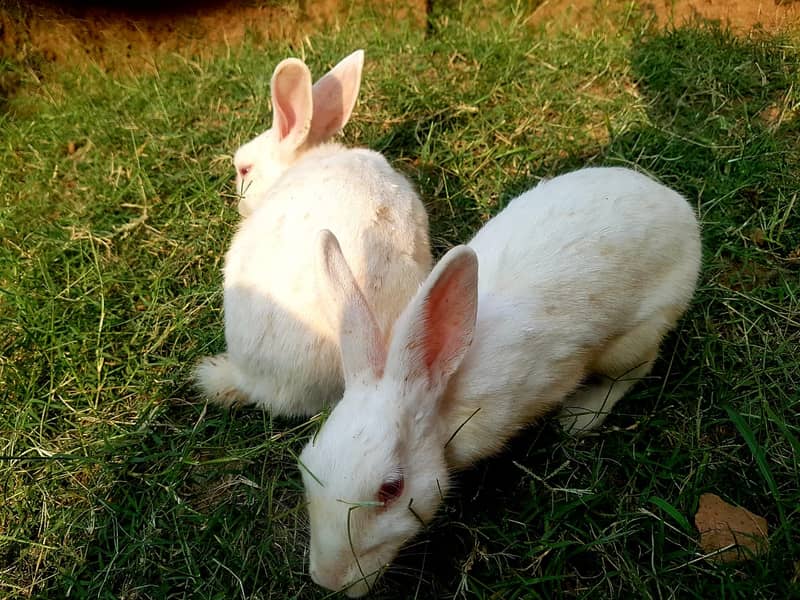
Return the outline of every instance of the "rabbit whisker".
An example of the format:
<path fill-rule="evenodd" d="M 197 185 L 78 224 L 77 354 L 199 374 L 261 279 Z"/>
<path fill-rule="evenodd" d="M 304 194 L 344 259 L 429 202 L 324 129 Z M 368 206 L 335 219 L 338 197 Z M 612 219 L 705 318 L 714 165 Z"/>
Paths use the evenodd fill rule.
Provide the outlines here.
<path fill-rule="evenodd" d="M 420 523 L 424 529 L 426 527 L 426 523 L 424 521 L 419 515 L 412 507 L 413 501 L 413 497 L 410 499 L 407 507 L 408 509 Z"/>

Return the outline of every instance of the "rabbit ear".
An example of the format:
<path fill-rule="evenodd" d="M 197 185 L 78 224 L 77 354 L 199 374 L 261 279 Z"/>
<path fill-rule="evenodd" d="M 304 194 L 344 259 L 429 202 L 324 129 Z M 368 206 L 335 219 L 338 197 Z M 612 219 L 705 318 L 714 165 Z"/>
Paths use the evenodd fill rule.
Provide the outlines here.
<path fill-rule="evenodd" d="M 316 144 L 324 142 L 340 131 L 348 121 L 355 105 L 359 93 L 364 57 L 364 50 L 358 50 L 341 61 L 335 66 L 313 86 L 313 115 L 309 137 L 311 143 Z"/>
<path fill-rule="evenodd" d="M 346 385 L 362 380 L 365 374 L 376 380 L 382 376 L 386 361 L 386 349 L 384 339 L 376 320 L 343 255 L 338 240 L 330 230 L 321 230 L 317 237 L 317 277 L 321 291 L 325 296 L 324 304 L 329 307 L 328 320 L 338 332 L 340 339 L 340 348 Z"/>
<path fill-rule="evenodd" d="M 271 80 L 271 89 L 273 112 L 273 128 L 277 133 L 279 144 L 288 151 L 294 151 L 300 148 L 306 141 L 310 130 L 313 107 L 312 105 L 311 76 L 309 69 L 301 60 L 294 58 L 289 58 L 280 62 L 276 67 Z"/>
<path fill-rule="evenodd" d="M 422 380 L 437 397 L 442 394 L 450 378 L 460 365 L 472 341 L 476 321 L 478 264 L 475 252 L 467 246 L 459 246 L 449 251 L 437 264 L 398 322 L 390 350 L 388 367 L 400 381 L 412 378 Z"/>

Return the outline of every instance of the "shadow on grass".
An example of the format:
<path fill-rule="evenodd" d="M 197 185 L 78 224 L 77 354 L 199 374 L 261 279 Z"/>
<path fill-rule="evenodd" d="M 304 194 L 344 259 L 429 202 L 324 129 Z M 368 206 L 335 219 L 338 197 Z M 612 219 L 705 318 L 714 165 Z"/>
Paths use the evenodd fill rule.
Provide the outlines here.
<path fill-rule="evenodd" d="M 743 446 L 714 473 L 705 474 L 704 486 L 730 488 L 729 482 L 740 479 L 743 463 L 755 469 L 752 453 L 733 429 L 723 407 L 729 403 L 760 415 L 763 396 L 767 392 L 776 411 L 783 414 L 789 408 L 771 373 L 788 373 L 796 361 L 790 348 L 800 341 L 800 333 L 784 326 L 795 310 L 800 268 L 800 144 L 800 120 L 796 117 L 797 91 L 800 80 L 800 55 L 794 46 L 769 37 L 738 38 L 715 24 L 702 23 L 646 37 L 634 46 L 631 61 L 640 90 L 646 99 L 650 124 L 612 139 L 604 158 L 635 163 L 688 197 L 702 217 L 705 263 L 693 309 L 681 327 L 694 338 L 676 352 L 674 335 L 662 351 L 662 357 L 672 355 L 672 369 L 685 374 L 684 391 L 672 401 L 690 404 L 703 397 L 709 404 L 709 439 L 720 445 L 726 431 Z M 727 492 L 744 503 L 763 495 L 765 481 L 757 478 Z M 769 436 L 764 424 L 772 419 L 762 415 L 757 436 L 765 444 Z M 781 523 L 780 508 L 772 504 L 771 518 Z M 688 497 L 693 501 L 703 489 Z M 654 424 L 664 420 L 656 414 Z"/>
<path fill-rule="evenodd" d="M 489 217 L 480 208 L 486 199 L 474 197 L 475 186 L 469 175 L 455 171 L 450 167 L 436 163 L 434 158 L 427 158 L 425 148 L 431 139 L 441 138 L 448 134 L 469 129 L 470 114 L 454 109 L 433 114 L 412 115 L 395 125 L 374 144 L 374 148 L 384 154 L 412 180 L 425 202 L 429 216 L 432 251 L 436 259 L 455 245 L 468 242 Z M 551 156 L 545 161 L 536 161 L 536 171 L 549 177 L 579 168 L 596 157 L 596 149 L 587 149 L 586 152 Z M 496 214 L 512 199 L 537 184 L 541 178 L 525 171 L 512 178 L 505 178 L 492 214 Z"/>
<path fill-rule="evenodd" d="M 458 241 L 468 239 L 469 235 L 481 226 L 480 213 L 468 209 L 475 206 L 474 198 L 470 196 L 468 183 L 461 174 L 456 173 L 426 157 L 425 149 L 431 139 L 468 126 L 469 115 L 447 110 L 431 114 L 427 110 L 420 114 L 411 114 L 390 129 L 373 144 L 374 149 L 382 153 L 411 179 L 425 202 L 429 218 L 432 251 L 437 258 Z M 459 210 L 460 219 L 454 220 L 450 213 L 454 210 Z M 431 202 L 434 197 L 437 201 Z"/>
<path fill-rule="evenodd" d="M 612 139 L 606 156 L 636 163 L 692 199 L 697 199 L 705 221 L 704 236 L 707 249 L 729 246 L 729 228 L 747 225 L 752 229 L 774 218 L 772 213 L 786 208 L 797 188 L 797 175 L 800 170 L 800 121 L 792 115 L 793 92 L 800 83 L 800 58 L 797 51 L 770 38 L 743 40 L 713 24 L 678 29 L 649 37 L 634 46 L 631 62 L 640 90 L 646 98 L 651 125 Z M 779 216 L 779 229 L 765 231 L 764 245 L 784 259 L 800 242 L 800 211 L 795 210 Z"/>
<path fill-rule="evenodd" d="M 194 598 L 235 597 L 242 585 L 257 597 L 272 597 L 287 590 L 287 582 L 304 582 L 300 575 L 287 578 L 304 546 L 297 537 L 303 529 L 300 484 L 296 477 L 293 455 L 301 449 L 298 443 L 270 442 L 270 434 L 289 428 L 291 424 L 274 422 L 258 411 L 221 412 L 217 409 L 175 404 L 141 420 L 141 426 L 128 435 L 107 445 L 101 464 L 106 479 L 114 482 L 107 497 L 94 499 L 101 504 L 93 541 L 88 547 L 83 561 L 74 561 L 69 572 L 61 573 L 58 589 L 75 597 L 115 598 L 134 593 L 149 598 L 165 598 L 180 594 Z M 275 578 L 274 568 L 282 569 L 282 577 Z"/>

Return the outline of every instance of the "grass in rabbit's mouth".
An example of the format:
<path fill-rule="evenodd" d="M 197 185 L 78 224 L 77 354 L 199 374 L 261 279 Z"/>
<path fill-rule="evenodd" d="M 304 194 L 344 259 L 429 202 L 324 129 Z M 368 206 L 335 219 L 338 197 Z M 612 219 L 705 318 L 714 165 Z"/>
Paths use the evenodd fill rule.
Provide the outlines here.
<path fill-rule="evenodd" d="M 157 74 L 122 77 L 67 66 L 58 72 L 17 57 L 0 59 L 0 67 L 22 83 L 14 96 L 1 104 L 0 218 L 0 433 L 0 596 L 8 598 L 324 598 L 307 575 L 307 545 L 300 475 L 294 459 L 315 425 L 278 435 L 296 425 L 252 410 L 222 411 L 199 403 L 186 379 L 196 358 L 223 348 L 220 268 L 237 220 L 229 155 L 269 123 L 268 82 L 274 64 L 288 53 L 304 54 L 316 75 L 358 46 L 368 49 L 361 99 L 344 139 L 381 150 L 419 185 L 429 209 L 435 253 L 466 239 L 510 198 L 539 179 L 587 164 L 634 165 L 687 195 L 704 223 L 704 269 L 695 302 L 679 328 L 666 342 L 653 375 L 618 406 L 599 434 L 573 441 L 548 422 L 517 439 L 506 453 L 456 477 L 452 493 L 423 541 L 402 555 L 377 597 L 790 598 L 800 581 L 800 297 L 800 73 L 798 35 L 735 37 L 702 22 L 672 31 L 656 31 L 643 12 L 613 12 L 614 31 L 545 30 L 528 24 L 535 2 L 484 10 L 481 2 L 435 3 L 427 28 L 400 21 L 391 31 L 368 13 L 358 13 L 290 51 L 285 45 L 247 43 L 206 62 L 164 58 Z M 770 554 L 740 565 L 718 565 L 699 559 L 693 516 L 703 492 L 714 492 L 767 518 L 770 529 Z"/>

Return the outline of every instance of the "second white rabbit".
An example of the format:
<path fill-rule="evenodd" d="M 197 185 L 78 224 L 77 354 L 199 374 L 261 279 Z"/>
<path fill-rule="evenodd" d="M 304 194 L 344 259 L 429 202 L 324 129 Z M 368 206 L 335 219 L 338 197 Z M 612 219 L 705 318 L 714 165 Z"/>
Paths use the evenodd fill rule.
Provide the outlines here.
<path fill-rule="evenodd" d="M 310 572 L 314 582 L 355 598 L 366 593 L 400 548 L 434 517 L 448 490 L 451 472 L 498 452 L 519 430 L 555 409 L 567 429 L 596 428 L 621 397 L 653 368 L 663 336 L 675 326 L 693 296 L 701 260 L 700 230 L 692 209 L 681 195 L 637 172 L 620 168 L 591 168 L 556 177 L 522 194 L 482 228 L 468 246 L 455 247 L 443 257 L 401 315 L 387 344 L 369 303 L 330 231 L 319 237 L 320 280 L 327 283 L 332 320 L 338 328 L 346 383 L 345 395 L 299 457 L 310 517 Z"/>

